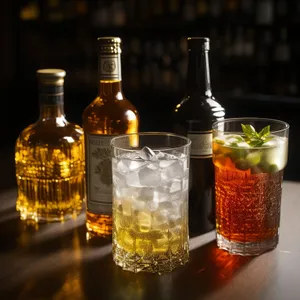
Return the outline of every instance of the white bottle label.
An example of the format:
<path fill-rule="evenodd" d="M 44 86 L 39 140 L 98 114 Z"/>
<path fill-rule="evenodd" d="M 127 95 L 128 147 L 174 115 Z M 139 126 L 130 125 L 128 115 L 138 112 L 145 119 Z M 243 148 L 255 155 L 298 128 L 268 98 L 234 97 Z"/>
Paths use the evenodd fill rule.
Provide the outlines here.
<path fill-rule="evenodd" d="M 121 59 L 120 54 L 109 54 L 105 55 L 100 55 L 99 60 L 99 72 L 100 80 L 121 80 Z"/>
<path fill-rule="evenodd" d="M 91 134 L 87 133 L 86 136 L 86 161 L 87 183 L 87 206 L 88 210 L 94 213 L 106 213 L 111 214 L 112 210 L 112 178 L 111 155 L 111 149 L 110 145 L 111 139 L 115 136 L 111 135 L 101 135 Z"/>
<path fill-rule="evenodd" d="M 212 154 L 212 132 L 210 131 L 194 131 L 192 132 L 188 132 L 187 136 L 191 141 L 191 156 L 211 156 Z"/>

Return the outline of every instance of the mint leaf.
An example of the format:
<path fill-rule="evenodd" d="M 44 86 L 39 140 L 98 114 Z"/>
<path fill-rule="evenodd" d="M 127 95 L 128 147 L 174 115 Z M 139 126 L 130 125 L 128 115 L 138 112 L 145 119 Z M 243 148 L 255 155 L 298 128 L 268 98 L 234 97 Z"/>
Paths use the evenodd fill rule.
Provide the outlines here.
<path fill-rule="evenodd" d="M 267 142 L 275 138 L 273 137 L 275 136 L 267 136 L 266 138 L 265 136 L 264 142 Z"/>
<path fill-rule="evenodd" d="M 259 139 L 252 139 L 248 144 L 252 147 L 259 147 L 263 145 L 264 141 Z"/>
<path fill-rule="evenodd" d="M 265 142 L 270 140 L 274 137 L 268 135 L 270 135 L 270 125 L 264 127 L 258 134 L 255 129 L 252 125 L 248 124 L 241 124 L 242 130 L 246 137 L 244 138 L 247 143 L 252 147 L 261 147 L 264 143 Z"/>
<path fill-rule="evenodd" d="M 259 138 L 265 139 L 263 138 L 267 137 L 270 133 L 270 125 L 269 125 L 265 127 L 258 133 Z"/>
<path fill-rule="evenodd" d="M 248 124 L 247 125 L 241 124 L 242 128 L 243 131 L 247 138 L 250 138 L 254 136 L 257 136 L 257 134 L 253 126 Z"/>

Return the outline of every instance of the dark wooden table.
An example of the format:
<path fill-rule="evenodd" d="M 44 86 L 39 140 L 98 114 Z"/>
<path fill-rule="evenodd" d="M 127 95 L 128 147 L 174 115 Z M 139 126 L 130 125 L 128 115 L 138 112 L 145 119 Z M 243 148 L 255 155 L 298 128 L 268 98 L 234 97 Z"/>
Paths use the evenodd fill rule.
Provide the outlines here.
<path fill-rule="evenodd" d="M 0 195 L 0 299 L 107 299 L 130 300 L 141 299 L 158 300 L 162 299 L 171 300 L 207 299 L 238 300 L 296 300 L 300 298 L 300 183 L 292 182 L 284 182 L 280 236 L 280 243 L 276 249 L 258 257 L 248 257 L 232 256 L 225 252 L 216 248 L 214 232 L 190 239 L 190 260 L 187 265 L 165 275 L 158 275 L 143 273 L 136 274 L 123 271 L 112 262 L 111 247 L 111 241 L 102 239 L 86 241 L 85 218 L 84 213 L 76 220 L 71 220 L 65 223 L 47 224 L 35 227 L 20 221 L 14 208 L 16 196 L 16 190 L 8 190 Z"/>

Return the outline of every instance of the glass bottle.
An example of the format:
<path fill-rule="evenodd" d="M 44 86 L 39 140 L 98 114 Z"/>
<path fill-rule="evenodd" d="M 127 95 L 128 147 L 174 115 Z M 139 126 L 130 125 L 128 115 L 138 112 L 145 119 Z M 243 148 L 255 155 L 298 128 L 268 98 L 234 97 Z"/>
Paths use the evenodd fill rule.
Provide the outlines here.
<path fill-rule="evenodd" d="M 186 136 L 190 138 L 192 142 L 191 149 L 189 191 L 189 230 L 192 235 L 204 233 L 215 229 L 215 213 L 214 190 L 214 171 L 212 159 L 212 124 L 217 120 L 223 119 L 225 114 L 224 108 L 220 105 L 212 95 L 209 68 L 209 39 L 204 37 L 189 37 L 188 42 L 189 53 L 186 89 L 185 95 L 181 101 L 176 107 L 173 114 L 173 123 L 175 132 Z"/>
<path fill-rule="evenodd" d="M 65 117 L 64 108 L 64 78 L 66 74 L 65 70 L 53 69 L 43 69 L 37 71 L 39 86 L 40 114 L 39 119 L 33 124 L 24 129 L 19 136 L 16 142 L 15 153 L 16 175 L 18 190 L 18 195 L 16 207 L 19 212 L 23 220 L 33 220 L 37 222 L 42 222 L 61 221 L 80 214 L 85 196 L 84 153 L 84 137 L 82 127 L 68 122 Z"/>
<path fill-rule="evenodd" d="M 98 95 L 93 101 L 85 110 L 83 114 L 83 126 L 85 137 L 86 161 L 87 201 L 86 225 L 89 233 L 104 236 L 110 236 L 112 229 L 112 181 L 111 158 L 110 142 L 113 136 L 121 134 L 134 133 L 138 132 L 139 119 L 138 114 L 136 109 L 125 97 L 122 90 L 121 65 L 121 39 L 117 37 L 100 37 L 98 40 L 98 56 L 99 90 Z"/>

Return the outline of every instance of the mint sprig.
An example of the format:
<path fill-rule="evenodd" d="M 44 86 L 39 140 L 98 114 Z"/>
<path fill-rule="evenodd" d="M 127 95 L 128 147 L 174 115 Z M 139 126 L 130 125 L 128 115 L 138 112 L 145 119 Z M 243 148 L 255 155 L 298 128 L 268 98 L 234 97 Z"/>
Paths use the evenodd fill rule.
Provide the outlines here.
<path fill-rule="evenodd" d="M 264 143 L 272 139 L 274 138 L 271 136 L 270 135 L 270 125 L 264 127 L 258 134 L 255 129 L 252 125 L 246 124 L 241 124 L 243 132 L 245 135 L 245 141 L 252 147 L 259 147 L 263 146 Z"/>

